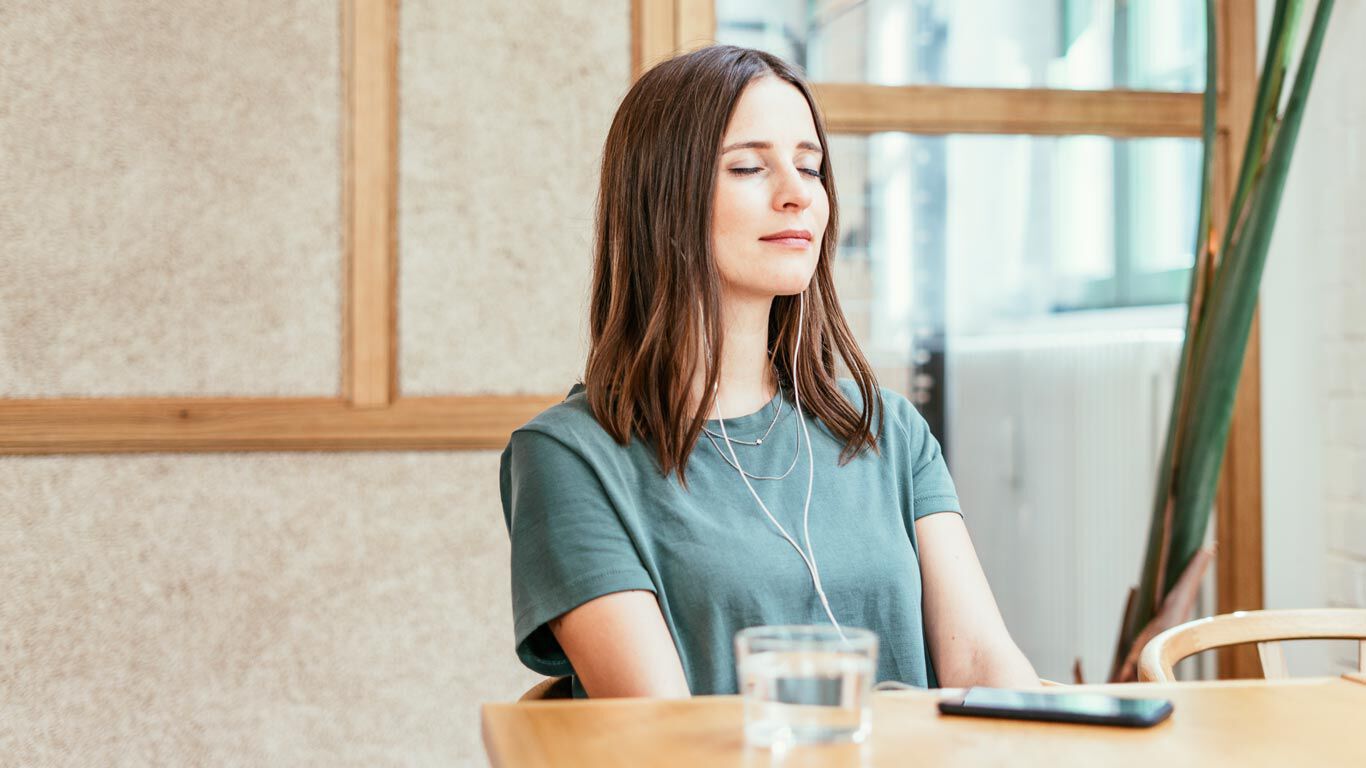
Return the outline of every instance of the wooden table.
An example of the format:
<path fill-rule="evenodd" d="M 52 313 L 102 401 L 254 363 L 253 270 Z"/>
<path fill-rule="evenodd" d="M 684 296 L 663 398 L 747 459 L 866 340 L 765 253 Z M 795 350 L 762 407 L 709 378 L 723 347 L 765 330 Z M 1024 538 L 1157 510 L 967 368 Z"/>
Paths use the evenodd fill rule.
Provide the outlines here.
<path fill-rule="evenodd" d="M 1281 681 L 1233 681 L 1112 686 L 1078 686 L 1051 690 L 1169 698 L 1175 703 L 1172 717 L 1149 730 L 940 716 L 936 709 L 939 691 L 875 693 L 873 737 L 866 746 L 796 747 L 784 754 L 744 746 L 742 732 L 742 709 L 739 697 L 703 697 L 681 701 L 637 700 L 551 701 L 483 706 L 483 739 L 493 766 L 687 766 L 946 766 L 1033 765 L 1142 766 L 1148 768 L 1239 766 L 1366 766 L 1366 684 L 1345 678 L 1312 678 Z"/>

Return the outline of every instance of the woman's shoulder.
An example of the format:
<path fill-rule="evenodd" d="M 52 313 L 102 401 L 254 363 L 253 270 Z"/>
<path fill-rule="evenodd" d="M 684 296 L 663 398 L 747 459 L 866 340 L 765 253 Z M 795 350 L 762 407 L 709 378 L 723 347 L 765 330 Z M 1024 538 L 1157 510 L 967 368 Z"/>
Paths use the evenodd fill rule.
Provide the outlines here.
<path fill-rule="evenodd" d="M 622 448 L 599 422 L 591 411 L 583 383 L 575 383 L 563 400 L 544 410 L 513 432 L 513 439 L 521 433 L 536 433 L 552 438 L 563 445 L 583 451 L 590 448 L 617 450 Z M 925 422 L 913 404 L 902 393 L 884 386 L 878 386 L 876 391 L 877 399 L 877 417 L 885 427 L 891 427 L 891 434 L 914 439 L 925 429 Z M 858 382 L 854 378 L 842 377 L 836 379 L 836 384 L 855 409 L 862 409 L 864 398 Z"/>
<path fill-rule="evenodd" d="M 910 402 L 902 393 L 884 386 L 878 385 L 876 394 L 881 401 L 881 405 L 889 411 L 901 416 L 907 409 L 915 410 Z M 849 377 L 841 377 L 836 379 L 837 384 L 850 402 L 857 408 L 863 408 L 863 393 L 857 380 Z"/>
<path fill-rule="evenodd" d="M 878 418 L 882 421 L 883 425 L 892 429 L 888 434 L 915 440 L 927 426 L 922 416 L 908 398 L 899 391 L 879 385 L 876 393 L 880 402 Z M 858 381 L 852 378 L 844 377 L 837 379 L 837 383 L 842 391 L 856 409 L 862 409 L 864 400 Z"/>
<path fill-rule="evenodd" d="M 634 439 L 627 445 L 620 445 L 593 415 L 582 383 L 574 385 L 562 401 L 544 410 L 512 432 L 501 457 L 501 472 L 506 486 L 517 467 L 529 467 L 564 478 L 585 478 L 591 475 L 600 477 L 604 468 L 612 466 L 611 476 L 618 478 L 637 476 L 650 461 L 650 455 L 640 441 Z"/>
<path fill-rule="evenodd" d="M 583 383 L 575 383 L 562 401 L 544 410 L 513 432 L 514 439 L 521 433 L 531 432 L 547 436 L 567 445 L 577 445 L 589 442 L 613 441 L 611 437 L 593 415 L 588 403 Z"/>

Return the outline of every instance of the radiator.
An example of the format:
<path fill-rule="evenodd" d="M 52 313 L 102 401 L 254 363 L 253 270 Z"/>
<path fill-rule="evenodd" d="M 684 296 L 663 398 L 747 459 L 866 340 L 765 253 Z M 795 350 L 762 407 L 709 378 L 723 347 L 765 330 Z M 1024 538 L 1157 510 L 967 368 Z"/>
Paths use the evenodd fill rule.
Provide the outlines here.
<path fill-rule="evenodd" d="M 1138 579 L 1153 501 L 1156 467 L 1162 449 L 1183 334 L 1179 329 L 1068 332 L 950 339 L 946 370 L 949 461 L 973 541 L 1010 632 L 1042 677 L 1070 683 L 1074 659 L 1081 658 L 1086 682 L 1102 682 L 1108 674 L 1127 591 Z"/>

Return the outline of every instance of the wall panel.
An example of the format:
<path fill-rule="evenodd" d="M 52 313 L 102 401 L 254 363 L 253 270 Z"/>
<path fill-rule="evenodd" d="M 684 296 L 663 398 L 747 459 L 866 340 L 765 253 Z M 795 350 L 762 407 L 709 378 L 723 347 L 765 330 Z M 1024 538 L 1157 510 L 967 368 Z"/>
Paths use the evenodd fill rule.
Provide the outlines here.
<path fill-rule="evenodd" d="M 582 372 L 587 346 L 587 299 L 593 214 L 601 149 L 615 108 L 630 82 L 630 10 L 627 3 L 531 2 L 441 2 L 414 0 L 402 4 L 400 21 L 399 280 L 400 389 L 404 396 L 489 393 L 564 394 Z"/>
<path fill-rule="evenodd" d="M 512 649 L 507 537 L 498 500 L 496 452 L 459 453 L 160 455 L 0 458 L 0 651 L 0 754 L 19 765 L 272 765 L 481 764 L 478 703 L 513 699 L 538 678 L 521 667 Z"/>
<path fill-rule="evenodd" d="M 0 19 L 0 244 L 0 397 L 336 395 L 339 389 L 341 272 L 339 11 L 334 3 L 250 1 L 235 3 L 111 0 L 98 3 L 5 2 Z"/>

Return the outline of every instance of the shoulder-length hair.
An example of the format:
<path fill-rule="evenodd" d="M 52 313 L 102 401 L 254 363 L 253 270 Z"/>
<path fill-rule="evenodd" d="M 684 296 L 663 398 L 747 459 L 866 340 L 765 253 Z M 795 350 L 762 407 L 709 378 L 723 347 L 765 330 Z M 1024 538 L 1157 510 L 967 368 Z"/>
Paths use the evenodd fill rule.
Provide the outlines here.
<path fill-rule="evenodd" d="M 838 237 L 838 206 L 824 122 L 803 76 L 781 59 L 761 51 L 719 44 L 667 60 L 650 69 L 629 89 L 614 118 L 605 144 L 597 204 L 590 314 L 590 347 L 584 380 L 588 404 L 596 419 L 620 445 L 628 445 L 634 433 L 653 446 L 663 476 L 675 471 L 686 488 L 685 464 L 713 407 L 723 344 L 720 280 L 712 248 L 713 193 L 725 131 L 744 88 L 759 77 L 774 76 L 796 86 L 809 104 L 822 150 L 821 171 L 830 211 L 807 301 L 798 369 L 802 405 L 846 444 L 839 457 L 842 466 L 866 448 L 879 452 L 872 428 L 883 406 L 876 379 L 848 326 L 837 299 L 831 266 Z M 799 319 L 798 296 L 775 296 L 769 320 L 768 349 L 783 378 L 790 378 Z M 860 410 L 842 392 L 836 380 L 836 350 L 862 392 Z M 705 388 L 700 411 L 687 413 L 691 383 L 700 365 L 705 369 Z M 712 355 L 699 361 L 699 333 Z"/>

